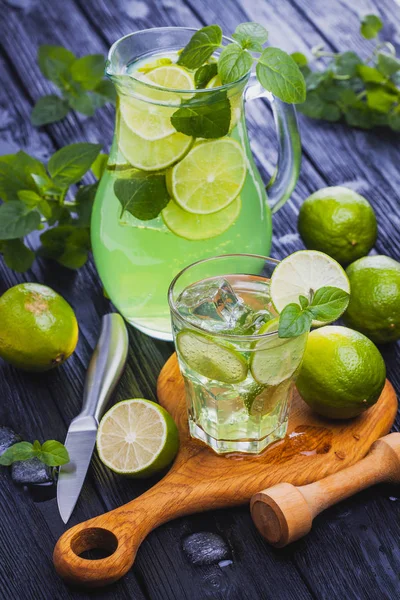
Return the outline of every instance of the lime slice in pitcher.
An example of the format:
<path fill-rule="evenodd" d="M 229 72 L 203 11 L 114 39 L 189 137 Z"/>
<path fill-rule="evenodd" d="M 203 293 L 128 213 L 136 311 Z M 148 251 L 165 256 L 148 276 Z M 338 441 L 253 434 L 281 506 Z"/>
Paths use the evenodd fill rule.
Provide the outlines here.
<path fill-rule="evenodd" d="M 229 206 L 218 212 L 207 215 L 189 213 L 181 208 L 175 201 L 171 200 L 167 206 L 162 212 L 163 221 L 171 231 L 175 234 L 186 239 L 193 240 L 203 240 L 218 236 L 226 231 L 236 220 L 239 215 L 241 207 L 240 195 Z"/>
<path fill-rule="evenodd" d="M 169 92 L 164 92 L 156 88 L 142 86 L 139 93 L 145 97 L 143 99 L 137 98 L 122 97 L 120 101 L 121 113 L 126 124 L 133 132 L 148 141 L 155 141 L 166 137 L 176 132 L 170 120 L 173 113 L 177 110 L 177 106 L 170 107 L 161 104 L 173 101 L 177 103 L 179 99 L 179 93 L 175 97 Z M 154 85 L 175 90 L 190 90 L 195 88 L 194 81 L 190 73 L 178 66 L 172 65 L 155 68 L 146 75 L 140 75 L 140 81 Z"/>
<path fill-rule="evenodd" d="M 248 367 L 246 359 L 231 346 L 218 344 L 205 335 L 192 332 L 188 330 L 183 330 L 177 335 L 176 342 L 177 348 L 179 355 L 191 369 L 209 379 L 231 384 L 243 381 L 247 377 Z"/>
<path fill-rule="evenodd" d="M 145 140 L 128 128 L 122 118 L 119 129 L 119 147 L 126 160 L 133 166 L 139 169 L 147 171 L 152 171 L 161 170 L 172 165 L 183 157 L 189 149 L 192 143 L 192 138 L 181 133 L 175 133 L 159 140 L 151 141 Z"/>
<path fill-rule="evenodd" d="M 292 338 L 280 338 L 276 336 L 262 340 L 256 342 L 250 360 L 250 367 L 253 377 L 258 383 L 266 385 L 275 386 L 292 376 L 296 370 L 300 365 L 303 356 L 308 333 Z M 273 319 L 262 326 L 258 332 L 259 335 L 278 330 L 278 319 Z"/>
<path fill-rule="evenodd" d="M 167 183 L 170 193 L 181 208 L 187 212 L 206 215 L 217 212 L 228 206 L 239 194 L 243 186 L 246 175 L 246 160 L 241 145 L 236 141 L 227 137 L 216 140 L 207 141 L 196 144 L 187 155 L 167 175 Z"/>

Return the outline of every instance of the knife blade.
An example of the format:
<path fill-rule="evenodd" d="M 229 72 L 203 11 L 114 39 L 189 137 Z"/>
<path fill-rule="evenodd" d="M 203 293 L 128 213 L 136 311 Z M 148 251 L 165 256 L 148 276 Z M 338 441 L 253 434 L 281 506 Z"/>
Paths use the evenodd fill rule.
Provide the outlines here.
<path fill-rule="evenodd" d="M 82 411 L 72 420 L 66 437 L 65 444 L 70 456 L 70 462 L 60 467 L 57 488 L 57 502 L 61 518 L 66 524 L 70 517 L 78 499 L 84 482 L 94 449 L 99 421 L 105 409 L 109 399 L 122 373 L 126 361 L 128 350 L 128 335 L 123 319 L 118 313 L 104 315 L 99 339 L 88 368 L 84 390 Z"/>

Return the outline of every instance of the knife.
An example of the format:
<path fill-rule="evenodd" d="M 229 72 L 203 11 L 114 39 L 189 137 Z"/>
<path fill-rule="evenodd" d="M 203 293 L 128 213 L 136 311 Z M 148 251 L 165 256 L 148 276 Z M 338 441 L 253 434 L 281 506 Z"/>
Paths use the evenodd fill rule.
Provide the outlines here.
<path fill-rule="evenodd" d="M 105 409 L 109 399 L 124 369 L 128 351 L 128 334 L 122 317 L 118 314 L 114 313 L 103 316 L 100 337 L 89 365 L 85 382 L 82 411 L 71 421 L 65 442 L 70 458 L 70 462 L 60 467 L 57 488 L 57 503 L 62 520 L 67 523 L 74 508 L 82 488 L 94 449 L 99 421 Z"/>

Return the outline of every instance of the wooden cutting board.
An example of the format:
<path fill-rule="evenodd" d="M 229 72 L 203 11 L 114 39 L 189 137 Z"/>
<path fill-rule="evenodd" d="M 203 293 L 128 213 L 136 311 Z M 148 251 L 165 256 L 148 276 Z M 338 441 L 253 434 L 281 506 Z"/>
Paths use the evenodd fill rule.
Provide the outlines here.
<path fill-rule="evenodd" d="M 159 376 L 157 393 L 160 402 L 174 417 L 180 432 L 180 450 L 169 472 L 159 483 L 131 502 L 110 512 L 75 526 L 61 536 L 54 550 L 54 564 L 60 575 L 68 582 L 93 587 L 97 587 L 114 582 L 125 574 L 132 565 L 141 542 L 152 529 L 165 522 L 177 517 L 200 511 L 243 504 L 249 501 L 254 493 L 284 480 L 297 486 L 313 482 L 353 464 L 365 455 L 374 441 L 389 432 L 397 411 L 397 400 L 392 385 L 387 381 L 381 396 L 377 403 L 362 415 L 350 421 L 333 421 L 321 418 L 314 414 L 295 392 L 289 421 L 288 435 L 285 440 L 275 443 L 259 456 L 237 455 L 218 455 L 203 444 L 189 438 L 183 380 L 179 371 L 175 354 L 166 363 Z M 110 555 L 100 560 L 88 560 L 78 555 L 94 547 L 109 551 Z"/>

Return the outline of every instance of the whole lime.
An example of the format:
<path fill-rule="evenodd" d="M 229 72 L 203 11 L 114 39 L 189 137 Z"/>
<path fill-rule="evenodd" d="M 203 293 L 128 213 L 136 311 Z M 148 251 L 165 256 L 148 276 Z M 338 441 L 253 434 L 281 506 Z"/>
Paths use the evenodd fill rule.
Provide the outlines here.
<path fill-rule="evenodd" d="M 326 417 L 344 419 L 355 417 L 377 402 L 385 383 L 386 371 L 384 360 L 375 345 L 366 337 L 360 333 L 342 326 L 326 326 L 310 332 L 300 373 L 296 383 L 298 389 L 304 401 L 316 412 Z"/>
<path fill-rule="evenodd" d="M 376 343 L 386 343 L 400 339 L 400 263 L 387 256 L 381 255 L 374 255 L 359 259 L 348 267 L 346 271 L 350 280 L 351 294 L 349 305 L 343 317 L 347 325 L 363 333 Z"/>
<path fill-rule="evenodd" d="M 333 186 L 320 189 L 305 200 L 300 209 L 298 223 L 299 232 L 306 248 L 321 251 L 329 255 L 341 264 L 346 265 L 367 254 L 374 245 L 377 235 L 377 224 L 374 212 L 370 204 L 365 198 L 349 188 L 338 186 Z"/>
<path fill-rule="evenodd" d="M 68 303 L 58 294 L 49 287 L 34 283 L 23 283 L 15 286 L 6 291 L 0 298 L 0 357 L 17 367 L 29 371 L 45 371 L 57 366 L 66 360 L 75 349 L 78 339 L 78 325 L 74 312 Z"/>

